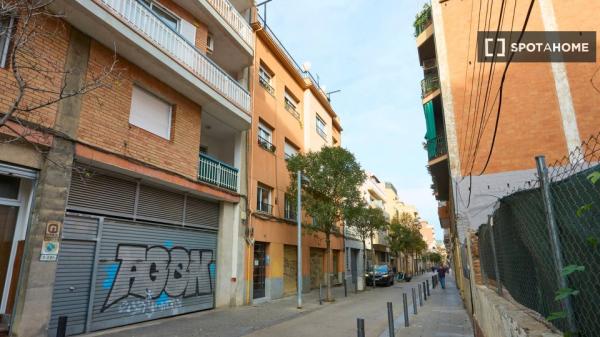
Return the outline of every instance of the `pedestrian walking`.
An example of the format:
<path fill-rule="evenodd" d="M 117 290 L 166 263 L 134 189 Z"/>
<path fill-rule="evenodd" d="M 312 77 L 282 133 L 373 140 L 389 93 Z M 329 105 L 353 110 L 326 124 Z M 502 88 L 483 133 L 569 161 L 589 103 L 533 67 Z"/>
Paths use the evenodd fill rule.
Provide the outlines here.
<path fill-rule="evenodd" d="M 443 290 L 444 288 L 445 290 L 445 278 L 447 270 L 444 266 L 445 265 L 441 265 L 439 266 L 441 267 L 437 268 L 437 272 L 440 284 Z"/>

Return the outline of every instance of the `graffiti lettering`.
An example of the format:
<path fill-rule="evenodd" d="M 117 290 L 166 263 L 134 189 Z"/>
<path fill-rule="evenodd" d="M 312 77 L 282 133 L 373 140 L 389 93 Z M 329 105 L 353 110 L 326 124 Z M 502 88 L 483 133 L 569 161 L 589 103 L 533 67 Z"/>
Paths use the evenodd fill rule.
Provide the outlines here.
<path fill-rule="evenodd" d="M 144 300 L 137 304 L 146 305 L 150 301 L 158 299 L 160 303 L 164 298 L 189 297 L 212 294 L 213 290 L 210 264 L 214 263 L 212 250 L 186 249 L 182 247 L 167 248 L 162 246 L 154 246 L 122 244 L 117 246 L 115 261 L 119 263 L 107 297 L 100 312 L 103 312 L 116 303 L 131 296 Z M 119 311 L 125 310 L 120 306 Z M 168 303 L 182 303 L 172 301 Z"/>

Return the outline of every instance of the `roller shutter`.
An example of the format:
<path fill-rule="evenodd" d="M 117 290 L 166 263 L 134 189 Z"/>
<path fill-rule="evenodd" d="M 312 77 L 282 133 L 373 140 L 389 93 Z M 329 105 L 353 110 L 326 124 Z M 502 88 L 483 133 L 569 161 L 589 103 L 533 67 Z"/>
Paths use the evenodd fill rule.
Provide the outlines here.
<path fill-rule="evenodd" d="M 219 204 L 176 192 L 166 190 L 131 179 L 88 168 L 81 174 L 82 169 L 78 168 L 71 183 L 56 273 L 49 336 L 55 335 L 58 316 L 68 315 L 68 335 L 72 335 L 213 308 L 214 304 L 214 287 L 216 276 L 216 252 L 219 217 Z"/>

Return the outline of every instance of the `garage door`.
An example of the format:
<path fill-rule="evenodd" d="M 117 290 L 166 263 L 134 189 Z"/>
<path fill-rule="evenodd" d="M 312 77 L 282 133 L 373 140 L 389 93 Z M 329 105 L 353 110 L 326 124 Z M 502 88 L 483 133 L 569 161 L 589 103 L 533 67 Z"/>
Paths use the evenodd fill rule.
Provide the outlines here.
<path fill-rule="evenodd" d="M 297 247 L 293 246 L 285 245 L 284 248 L 284 295 L 291 295 L 296 293 L 297 285 Z"/>
<path fill-rule="evenodd" d="M 212 308 L 214 300 L 216 233 L 199 230 L 125 221 L 108 218 L 84 216 L 69 214 L 65 222 L 64 236 L 59 257 L 53 300 L 51 331 L 55 329 L 58 316 L 68 315 L 69 334 L 76 334 Z M 88 232 L 80 231 L 85 226 Z M 93 233 L 99 233 L 98 237 L 93 237 Z"/>
<path fill-rule="evenodd" d="M 49 336 L 54 336 L 59 316 L 68 316 L 67 334 L 72 335 L 207 309 L 214 308 L 214 292 L 219 204 L 137 182 L 95 172 L 84 180 L 73 180 L 69 191 L 68 212 L 65 218 L 55 280 Z"/>

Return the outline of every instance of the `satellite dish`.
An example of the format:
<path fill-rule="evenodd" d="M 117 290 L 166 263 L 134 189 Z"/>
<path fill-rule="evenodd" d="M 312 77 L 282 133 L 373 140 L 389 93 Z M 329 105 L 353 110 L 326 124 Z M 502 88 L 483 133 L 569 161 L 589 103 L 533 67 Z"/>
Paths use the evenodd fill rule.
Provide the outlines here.
<path fill-rule="evenodd" d="M 302 69 L 305 73 L 306 72 L 310 71 L 311 67 L 311 63 L 309 61 L 305 61 L 302 65 Z"/>

